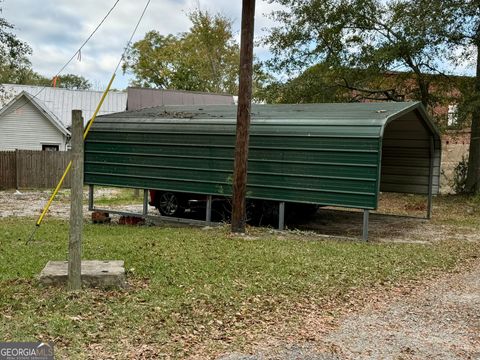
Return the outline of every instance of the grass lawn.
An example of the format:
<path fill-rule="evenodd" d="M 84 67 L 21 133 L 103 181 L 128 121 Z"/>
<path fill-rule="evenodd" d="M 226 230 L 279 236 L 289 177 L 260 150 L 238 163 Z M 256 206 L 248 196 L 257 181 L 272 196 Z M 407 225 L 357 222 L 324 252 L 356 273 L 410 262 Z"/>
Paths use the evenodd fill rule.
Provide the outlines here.
<path fill-rule="evenodd" d="M 25 240 L 34 227 L 34 219 L 18 218 L 0 218 L 0 332 L 3 341 L 21 341 L 38 340 L 53 341 L 59 358 L 103 358 L 164 357 L 183 358 L 191 355 L 197 345 L 208 340 L 211 347 L 208 351 L 216 352 L 215 341 L 238 349 L 245 340 L 244 333 L 262 328 L 262 324 L 295 319 L 296 309 L 303 304 L 322 304 L 328 299 L 338 299 L 366 288 L 384 288 L 437 271 L 450 270 L 469 257 L 476 256 L 480 247 L 477 242 L 446 240 L 431 245 L 370 243 L 324 240 L 314 235 L 295 232 L 281 234 L 263 229 L 252 229 L 248 237 L 232 237 L 226 228 L 205 229 L 195 228 L 144 227 L 85 224 L 83 259 L 120 259 L 125 261 L 130 287 L 125 290 L 88 290 L 77 293 L 68 293 L 64 289 L 39 287 L 35 277 L 49 260 L 66 260 L 67 254 L 68 222 L 48 219 L 37 232 L 36 241 L 26 245 Z"/>

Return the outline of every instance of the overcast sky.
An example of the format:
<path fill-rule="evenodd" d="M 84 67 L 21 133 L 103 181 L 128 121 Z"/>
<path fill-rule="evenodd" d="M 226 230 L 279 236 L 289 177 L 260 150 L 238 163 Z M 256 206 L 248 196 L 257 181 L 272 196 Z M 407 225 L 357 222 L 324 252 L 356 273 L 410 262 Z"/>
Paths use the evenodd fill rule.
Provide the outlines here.
<path fill-rule="evenodd" d="M 115 2 L 115 0 L 4 0 L 0 5 L 3 9 L 2 17 L 16 26 L 15 32 L 20 39 L 27 42 L 33 49 L 32 63 L 33 69 L 43 75 L 51 77 L 57 73 L 93 30 Z M 147 0 L 121 0 L 102 26 L 81 52 L 81 61 L 75 59 L 64 72 L 78 74 L 90 79 L 95 88 L 102 89 L 106 86 Z M 198 7 L 213 12 L 220 12 L 233 20 L 235 36 L 239 37 L 241 14 L 241 0 L 151 0 L 148 10 L 136 34 L 134 41 L 142 38 L 147 31 L 154 29 L 164 34 L 188 31 L 190 24 L 185 13 Z M 265 15 L 273 9 L 266 1 L 257 0 L 256 13 L 256 37 L 261 36 L 264 28 L 272 25 Z M 122 74 L 121 69 L 117 74 L 113 87 L 120 89 L 128 85 L 129 77 Z M 255 54 L 262 59 L 269 56 L 267 49 L 255 48 Z"/>

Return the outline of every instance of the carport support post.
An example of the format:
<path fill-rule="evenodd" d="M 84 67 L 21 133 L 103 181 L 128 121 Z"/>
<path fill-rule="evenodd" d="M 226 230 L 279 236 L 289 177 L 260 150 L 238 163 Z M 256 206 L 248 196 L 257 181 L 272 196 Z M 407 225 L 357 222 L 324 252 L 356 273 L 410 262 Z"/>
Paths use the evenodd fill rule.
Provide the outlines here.
<path fill-rule="evenodd" d="M 368 241 L 369 215 L 369 210 L 365 209 L 363 211 L 363 226 L 362 237 L 364 241 Z"/>
<path fill-rule="evenodd" d="M 211 220 L 212 204 L 212 196 L 210 195 L 207 196 L 206 211 L 206 221 L 207 225 L 209 225 L 211 224 Z"/>
<path fill-rule="evenodd" d="M 285 226 L 285 202 L 280 202 L 279 205 L 279 212 L 278 225 L 278 229 L 280 230 L 284 230 Z"/>
<path fill-rule="evenodd" d="M 89 185 L 88 200 L 88 209 L 89 211 L 93 211 L 94 205 L 94 185 Z"/>
<path fill-rule="evenodd" d="M 148 190 L 146 189 L 144 189 L 143 200 L 143 216 L 147 216 L 148 214 Z"/>
<path fill-rule="evenodd" d="M 432 210 L 433 192 L 433 180 L 434 158 L 434 141 L 432 135 L 430 138 L 430 154 L 429 175 L 428 193 L 427 212 L 427 219 L 431 219 Z"/>
<path fill-rule="evenodd" d="M 70 228 L 69 241 L 68 272 L 68 290 L 81 290 L 81 257 L 83 222 L 83 191 L 84 169 L 84 152 L 83 129 L 83 123 L 82 112 L 79 110 L 72 110 L 72 159 L 71 194 Z"/>

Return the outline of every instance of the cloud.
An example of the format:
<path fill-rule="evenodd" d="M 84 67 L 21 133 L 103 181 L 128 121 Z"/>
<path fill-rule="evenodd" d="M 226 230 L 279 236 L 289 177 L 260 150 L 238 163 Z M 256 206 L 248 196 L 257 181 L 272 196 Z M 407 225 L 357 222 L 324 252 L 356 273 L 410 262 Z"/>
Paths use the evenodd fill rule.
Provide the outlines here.
<path fill-rule="evenodd" d="M 115 0 L 104 1 L 92 0 L 44 0 L 40 1 L 24 0 L 5 0 L 2 4 L 3 11 L 2 16 L 15 25 L 15 31 L 18 37 L 30 44 L 33 50 L 32 61 L 34 70 L 48 77 L 53 76 L 73 54 L 114 4 Z M 141 0 L 133 1 L 121 0 L 102 26 L 81 52 L 81 61 L 74 60 L 64 72 L 78 74 L 84 76 L 97 84 L 107 83 L 116 65 L 146 2 Z M 186 14 L 198 7 L 213 12 L 220 12 L 234 21 L 233 30 L 239 40 L 241 23 L 241 1 L 207 0 L 151 0 L 147 13 L 137 31 L 134 41 L 141 39 L 147 31 L 155 29 L 164 34 L 189 31 L 190 23 Z M 263 15 L 278 7 L 264 1 L 257 1 L 255 30 L 257 39 L 265 33 L 264 28 L 272 26 L 272 21 Z M 116 88 L 126 87 L 130 76 L 124 76 L 120 70 L 115 83 Z M 264 58 L 269 56 L 268 49 L 261 47 L 254 49 L 258 57 Z"/>

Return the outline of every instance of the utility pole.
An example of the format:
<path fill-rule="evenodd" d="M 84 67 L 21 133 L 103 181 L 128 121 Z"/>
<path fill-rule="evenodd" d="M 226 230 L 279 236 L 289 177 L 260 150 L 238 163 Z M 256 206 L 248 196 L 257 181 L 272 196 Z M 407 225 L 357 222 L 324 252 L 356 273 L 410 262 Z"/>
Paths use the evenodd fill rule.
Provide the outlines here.
<path fill-rule="evenodd" d="M 70 225 L 69 244 L 68 271 L 68 290 L 81 290 L 81 254 L 82 242 L 83 220 L 83 187 L 84 163 L 83 119 L 81 110 L 72 110 L 72 147 L 71 154 L 72 158 L 71 199 Z"/>
<path fill-rule="evenodd" d="M 246 192 L 249 139 L 249 132 L 251 109 L 252 87 L 254 31 L 255 0 L 243 0 L 242 5 L 242 16 L 241 37 L 240 60 L 239 87 L 237 112 L 236 135 L 232 201 L 232 215 L 231 230 L 235 233 L 245 233 L 246 209 Z"/>

